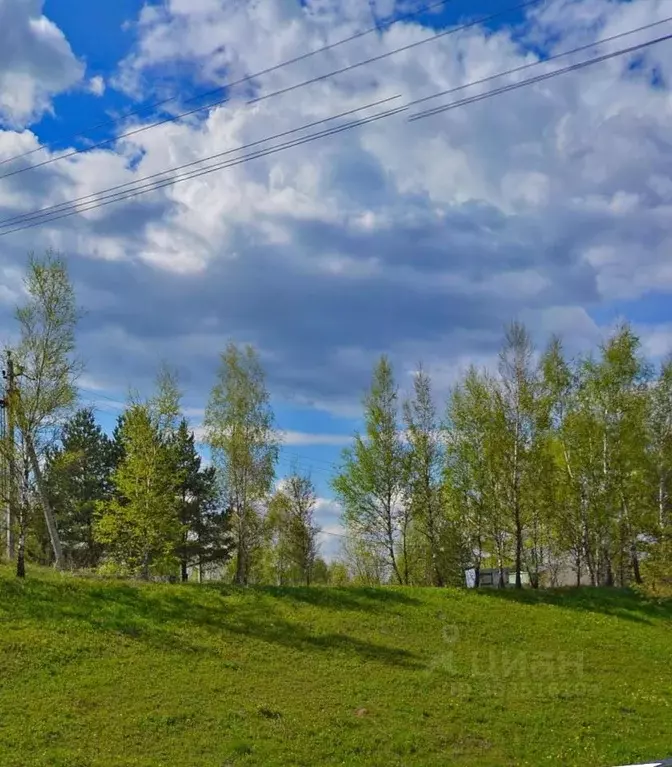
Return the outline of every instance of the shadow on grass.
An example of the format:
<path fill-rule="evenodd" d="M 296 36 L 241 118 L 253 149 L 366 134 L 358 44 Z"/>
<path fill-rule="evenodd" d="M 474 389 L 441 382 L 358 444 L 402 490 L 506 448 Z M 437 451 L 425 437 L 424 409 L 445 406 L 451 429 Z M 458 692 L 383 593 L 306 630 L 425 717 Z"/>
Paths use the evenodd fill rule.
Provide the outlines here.
<path fill-rule="evenodd" d="M 422 604 L 419 600 L 393 588 L 388 587 L 380 588 L 356 587 L 318 587 L 261 587 L 259 591 L 274 597 L 308 604 L 333 610 L 362 610 L 368 612 L 380 610 L 388 610 L 393 605 L 416 606 Z"/>
<path fill-rule="evenodd" d="M 331 601 L 325 593 L 328 589 L 315 589 L 315 602 L 311 602 L 313 589 L 273 589 L 238 589 L 217 584 L 190 588 L 115 582 L 100 583 L 75 579 L 31 579 L 24 582 L 0 578 L 0 625 L 31 620 L 46 630 L 50 628 L 61 631 L 72 621 L 82 623 L 90 629 L 142 643 L 150 647 L 179 652 L 221 655 L 220 636 L 239 636 L 309 652 L 334 651 L 357 656 L 364 660 L 405 667 L 419 667 L 414 655 L 407 650 L 374 643 L 341 633 L 319 633 L 298 622 L 289 621 L 281 616 L 265 596 L 281 599 L 291 598 L 324 606 L 351 609 L 366 609 L 374 600 L 373 589 L 357 589 L 349 596 L 346 589 L 337 589 Z M 417 602 L 400 593 L 389 602 L 402 604 Z"/>
<path fill-rule="evenodd" d="M 654 620 L 672 620 L 672 599 L 662 600 L 652 600 L 630 589 L 582 587 L 581 588 L 545 589 L 483 589 L 476 592 L 479 596 L 524 604 L 542 604 L 558 606 L 566 609 L 604 614 L 639 623 L 650 623 Z"/>
<path fill-rule="evenodd" d="M 316 634 L 299 624 L 291 623 L 284 620 L 269 616 L 269 623 L 261 623 L 256 620 L 239 619 L 227 625 L 225 630 L 231 633 L 241 635 L 290 648 L 306 651 L 335 652 L 357 656 L 362 660 L 415 669 L 425 668 L 418 660 L 415 654 L 405 649 L 387 646 L 360 639 L 341 633 Z"/>

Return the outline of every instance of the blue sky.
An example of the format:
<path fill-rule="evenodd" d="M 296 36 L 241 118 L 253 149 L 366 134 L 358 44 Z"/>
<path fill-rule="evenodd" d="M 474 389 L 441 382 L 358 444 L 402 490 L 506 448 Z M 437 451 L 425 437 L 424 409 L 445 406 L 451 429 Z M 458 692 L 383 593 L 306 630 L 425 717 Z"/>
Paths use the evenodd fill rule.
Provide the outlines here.
<path fill-rule="evenodd" d="M 159 361 L 166 360 L 180 371 L 191 421 L 198 427 L 221 349 L 230 340 L 255 343 L 261 353 L 285 442 L 280 471 L 295 463 L 312 472 L 321 498 L 320 519 L 334 533 L 340 528 L 327 480 L 345 442 L 359 424 L 360 403 L 373 361 L 383 352 L 392 358 L 403 393 L 421 360 L 433 376 L 439 404 L 467 364 L 494 365 L 503 324 L 515 317 L 527 322 L 540 346 L 551 333 L 561 333 L 571 354 L 596 346 L 619 318 L 631 319 L 651 357 L 663 356 L 672 346 L 672 216 L 671 104 L 672 44 L 666 42 L 645 52 L 415 123 L 397 117 L 37 228 L 0 235 L 0 338 L 12 339 L 11 309 L 18 299 L 26 252 L 52 247 L 65 254 L 86 313 L 79 338 L 86 366 L 81 398 L 96 405 L 109 428 L 130 385 L 148 394 Z M 191 118 L 115 141 L 122 130 L 144 126 L 154 113 L 142 112 L 125 123 L 109 124 L 111 117 L 175 95 L 167 111 L 199 92 L 239 79 L 373 25 L 418 7 L 418 3 L 356 0 L 190 0 L 91 2 L 83 0 L 0 0 L 0 161 L 38 149 L 20 162 L 38 162 L 110 137 L 110 144 L 0 181 L 0 220 L 86 195 L 397 94 L 404 100 L 421 97 L 666 18 L 665 0 L 547 0 L 348 73 L 251 106 L 243 103 L 250 91 L 261 95 L 418 41 L 459 22 L 499 12 L 514 2 L 450 0 L 438 10 L 271 73 L 229 93 L 231 100 Z M 672 32 L 672 22 L 595 49 L 599 54 Z M 108 124 L 82 136 L 74 135 L 101 122 Z"/>

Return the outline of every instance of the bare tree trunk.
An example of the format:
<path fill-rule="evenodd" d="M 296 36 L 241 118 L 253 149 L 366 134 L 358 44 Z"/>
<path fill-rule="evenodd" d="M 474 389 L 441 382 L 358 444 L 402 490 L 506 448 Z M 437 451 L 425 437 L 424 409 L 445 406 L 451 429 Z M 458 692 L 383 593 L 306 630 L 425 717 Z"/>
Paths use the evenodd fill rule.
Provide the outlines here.
<path fill-rule="evenodd" d="M 438 547 L 435 524 L 433 507 L 431 504 L 428 510 L 427 531 L 427 536 L 430 548 L 430 552 L 432 564 L 432 576 L 433 586 L 440 587 L 444 586 L 441 570 L 438 561 L 437 551 Z"/>
<path fill-rule="evenodd" d="M 661 530 L 665 527 L 665 482 L 663 474 L 664 469 L 659 466 L 659 473 L 660 475 L 658 491 L 658 524 Z"/>
<path fill-rule="evenodd" d="M 150 561 L 150 556 L 148 551 L 144 553 L 142 562 L 141 575 L 142 580 L 149 581 Z"/>
<path fill-rule="evenodd" d="M 504 575 L 503 558 L 502 553 L 500 548 L 498 555 L 498 568 L 499 572 L 498 581 L 498 588 L 505 588 L 506 584 L 505 583 Z"/>
<path fill-rule="evenodd" d="M 604 558 L 605 568 L 605 585 L 609 587 L 614 587 L 614 577 L 611 559 L 609 552 L 605 549 L 603 554 Z"/>
<path fill-rule="evenodd" d="M 18 511 L 18 519 L 19 525 L 18 544 L 16 552 L 16 576 L 23 579 L 26 575 L 25 564 L 25 539 L 26 517 L 25 510 L 22 506 Z"/>
<path fill-rule="evenodd" d="M 633 573 L 636 584 L 642 584 L 642 580 L 640 568 L 638 555 L 635 543 L 633 541 L 631 552 Z"/>
<path fill-rule="evenodd" d="M 393 548 L 388 548 L 389 553 L 391 562 L 395 576 L 399 585 L 404 585 L 403 577 L 399 569 L 395 554 Z"/>
<path fill-rule="evenodd" d="M 516 424 L 514 450 L 514 454 L 513 458 L 514 464 L 513 472 L 514 514 L 516 545 L 515 564 L 516 569 L 515 578 L 515 589 L 522 589 L 521 569 L 522 565 L 523 533 L 520 508 L 519 469 L 518 465 L 519 439 L 519 417 L 517 413 L 516 420 Z"/>
<path fill-rule="evenodd" d="M 391 518 L 392 514 L 391 505 L 391 499 L 389 499 L 389 504 L 386 513 L 386 527 L 387 547 L 390 558 L 390 562 L 399 585 L 403 585 L 404 581 L 401 573 L 399 569 L 397 560 L 394 549 L 394 537 Z"/>
<path fill-rule="evenodd" d="M 588 531 L 585 510 L 582 503 L 582 518 L 584 557 L 589 574 L 592 587 L 597 585 L 597 577 L 596 564 L 594 560 L 593 553 L 591 546 L 590 537 Z"/>
<path fill-rule="evenodd" d="M 409 572 L 407 546 L 407 536 L 408 518 L 407 511 L 404 511 L 404 514 L 401 529 L 401 541 L 403 561 L 403 585 L 408 585 L 409 581 Z"/>
<path fill-rule="evenodd" d="M 595 565 L 592 561 L 592 557 L 588 556 L 588 554 L 586 551 L 586 561 L 589 573 L 590 581 L 592 587 L 597 586 L 597 573 L 595 569 Z"/>
<path fill-rule="evenodd" d="M 244 552 L 243 547 L 239 545 L 237 554 L 235 584 L 242 586 L 247 585 L 247 578 Z"/>
<path fill-rule="evenodd" d="M 238 529 L 237 542 L 236 571 L 234 581 L 236 585 L 244 586 L 247 585 L 247 580 L 248 576 L 247 571 L 247 535 L 245 515 L 247 512 L 243 506 L 243 509 L 238 511 Z"/>
<path fill-rule="evenodd" d="M 515 564 L 516 568 L 515 583 L 515 589 L 522 589 L 521 568 L 522 570 L 522 527 L 520 519 L 520 514 L 518 504 L 516 504 L 516 551 Z"/>

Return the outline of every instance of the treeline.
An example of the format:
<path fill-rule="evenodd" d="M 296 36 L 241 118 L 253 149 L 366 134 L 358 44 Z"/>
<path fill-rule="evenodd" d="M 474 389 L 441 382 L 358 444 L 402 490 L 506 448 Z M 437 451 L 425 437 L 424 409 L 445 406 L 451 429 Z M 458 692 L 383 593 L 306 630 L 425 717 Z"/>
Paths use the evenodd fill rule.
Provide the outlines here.
<path fill-rule="evenodd" d="M 327 582 L 330 573 L 318 550 L 318 529 L 314 520 L 317 499 L 312 480 L 297 470 L 276 484 L 279 439 L 261 367 L 254 349 L 231 344 L 224 350 L 206 411 L 204 438 L 213 461 L 205 466 L 181 407 L 181 394 L 175 374 L 167 367 L 159 370 L 154 394 L 145 400 L 132 396 L 109 437 L 96 422 L 92 409 L 77 409 L 77 378 L 82 369 L 76 358 L 75 331 L 79 317 L 74 291 L 63 259 L 50 252 L 43 258 L 30 258 L 25 283 L 27 302 L 16 311 L 19 341 L 6 355 L 6 386 L 2 403 L 5 428 L 0 446 L 0 472 L 6 558 L 16 561 L 17 574 L 24 577 L 26 560 L 65 567 L 94 569 L 108 573 L 187 580 L 191 576 L 229 577 L 237 583 L 266 582 L 281 584 Z"/>
<path fill-rule="evenodd" d="M 31 259 L 26 277 L 27 302 L 17 310 L 18 333 L 4 399 L 6 428 L 2 446 L 2 499 L 6 507 L 7 553 L 23 575 L 25 559 L 143 577 L 222 577 L 236 582 L 464 585 L 467 570 L 478 587 L 486 568 L 499 585 L 553 585 L 568 579 L 577 584 L 618 585 L 646 582 L 653 590 L 672 585 L 672 359 L 656 367 L 644 358 L 638 337 L 624 324 L 595 353 L 569 360 L 558 338 L 536 351 L 525 327 L 515 322 L 507 329 L 496 370 L 469 369 L 453 389 L 445 405 L 437 405 L 430 375 L 420 368 L 408 398 L 401 395 L 388 358 L 378 360 L 364 401 L 363 428 L 346 451 L 331 485 L 343 509 L 345 535 L 340 558 L 327 566 L 319 554 L 315 488 L 310 478 L 297 470 L 278 482 L 276 471 L 280 442 L 262 368 L 254 349 L 230 344 L 223 352 L 205 412 L 202 440 L 208 446 L 210 461 L 206 466 L 182 411 L 179 381 L 169 368 L 159 370 L 153 395 L 146 399 L 131 396 L 110 437 L 103 432 L 90 409 L 77 410 L 75 332 L 78 316 L 74 293 L 63 259 L 49 253 L 44 259 Z"/>
<path fill-rule="evenodd" d="M 416 375 L 413 395 L 402 404 L 389 361 L 383 357 L 375 368 L 364 411 L 365 431 L 346 452 L 334 487 L 343 506 L 348 534 L 347 555 L 353 569 L 368 580 L 440 585 L 464 583 L 464 571 L 472 568 L 476 586 L 483 568 L 495 569 L 499 586 L 507 585 L 509 572 L 516 587 L 528 580 L 532 586 L 556 584 L 560 572 L 569 570 L 576 584 L 617 585 L 646 582 L 653 588 L 672 585 L 672 540 L 670 484 L 672 477 L 672 359 L 656 368 L 643 357 L 640 342 L 629 326 L 623 324 L 595 353 L 569 361 L 556 337 L 539 354 L 524 326 L 514 322 L 506 331 L 496 371 L 471 368 L 451 392 L 443 414 L 436 411 L 429 374 L 421 370 Z"/>
<path fill-rule="evenodd" d="M 241 350 L 231 345 L 223 356 L 220 373 L 207 412 L 207 433 L 214 463 L 205 466 L 197 448 L 195 436 L 181 412 L 179 387 L 175 375 L 165 368 L 158 374 L 155 394 L 145 402 L 134 397 L 119 417 L 111 438 L 101 429 L 91 408 L 78 409 L 60 428 L 56 443 L 46 445 L 42 480 L 57 524 L 65 566 L 143 577 L 160 576 L 175 579 L 229 578 L 237 582 L 305 583 L 326 578 L 326 565 L 318 559 L 317 530 L 313 520 L 316 498 L 311 479 L 296 472 L 275 487 L 275 463 L 277 448 L 261 372 L 253 350 Z M 30 478 L 24 494 L 33 521 L 28 556 L 46 564 L 54 559 L 40 506 L 37 488 L 31 486 Z"/>

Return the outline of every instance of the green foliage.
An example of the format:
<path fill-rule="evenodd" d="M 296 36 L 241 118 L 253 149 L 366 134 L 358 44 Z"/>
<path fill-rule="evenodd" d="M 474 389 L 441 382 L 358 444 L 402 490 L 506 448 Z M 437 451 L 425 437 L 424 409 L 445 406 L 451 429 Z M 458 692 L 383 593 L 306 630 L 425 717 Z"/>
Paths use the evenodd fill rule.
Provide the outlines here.
<path fill-rule="evenodd" d="M 348 585 L 350 581 L 350 576 L 346 563 L 339 561 L 332 561 L 327 567 L 327 576 L 326 581 L 330 586 L 341 587 Z M 324 560 L 318 560 L 319 563 Z"/>
<path fill-rule="evenodd" d="M 20 375 L 21 384 L 20 389 L 19 424 L 23 432 L 28 432 L 36 443 L 43 432 L 57 425 L 60 418 L 67 414 L 76 401 L 75 382 L 82 366 L 75 358 L 75 330 L 80 315 L 64 259 L 51 250 L 41 258 L 30 255 L 25 283 L 27 301 L 15 311 L 19 329 L 19 344 L 17 350 L 17 371 Z"/>
<path fill-rule="evenodd" d="M 479 571 L 488 552 L 496 550 L 500 560 L 504 558 L 505 533 L 501 498 L 498 487 L 501 443 L 497 436 L 498 421 L 496 415 L 492 380 L 471 366 L 462 384 L 455 388 L 449 400 L 445 425 L 446 455 L 443 495 L 449 512 L 461 531 L 464 549 L 473 553 L 471 565 Z"/>
<path fill-rule="evenodd" d="M 222 566 L 231 556 L 233 544 L 230 529 L 230 512 L 221 508 L 219 488 L 214 466 L 202 467 L 202 460 L 196 448 L 194 433 L 189 428 L 187 421 L 183 417 L 167 445 L 172 457 L 177 496 L 177 515 L 181 527 L 180 536 L 175 552 L 180 562 L 181 580 L 188 581 L 190 568 L 196 568 L 200 574 L 206 566 Z"/>
<path fill-rule="evenodd" d="M 45 479 L 52 502 L 64 550 L 70 563 L 82 567 L 94 567 L 98 564 L 102 551 L 99 543 L 94 540 L 93 531 L 96 508 L 98 504 L 110 498 L 112 491 L 112 474 L 115 468 L 114 454 L 111 442 L 96 422 L 92 409 L 84 408 L 79 410 L 64 423 L 60 435 L 60 445 L 48 451 L 45 468 Z"/>
<path fill-rule="evenodd" d="M 639 340 L 628 326 L 622 326 L 601 346 L 599 357 L 566 361 L 560 340 L 553 338 L 537 364 L 526 329 L 516 323 L 507 330 L 497 378 L 471 369 L 450 397 L 445 425 L 446 459 L 443 490 L 448 516 L 454 518 L 477 571 L 487 562 L 498 568 L 528 573 L 533 587 L 554 577 L 558 568 L 574 568 L 577 583 L 587 578 L 594 584 L 624 585 L 641 580 L 642 536 L 655 535 L 668 515 L 667 484 L 671 466 L 668 405 L 672 400 L 672 373 L 664 366 L 657 382 L 652 383 L 650 367 L 641 356 Z"/>
<path fill-rule="evenodd" d="M 148 407 L 161 439 L 166 442 L 174 438 L 182 421 L 181 410 L 181 403 L 182 393 L 180 389 L 176 371 L 169 367 L 166 363 L 162 363 L 157 374 L 155 384 L 155 393 L 148 403 Z"/>
<path fill-rule="evenodd" d="M 649 368 L 639 355 L 639 339 L 624 325 L 601 348 L 600 359 L 581 359 L 576 367 L 574 392 L 561 430 L 568 469 L 567 477 L 579 511 L 579 523 L 576 527 L 582 541 L 573 547 L 581 549 L 591 582 L 610 584 L 617 580 L 624 584 L 630 577 L 639 578 L 637 535 L 646 529 L 651 506 L 641 501 L 647 494 L 645 483 L 647 464 L 646 416 L 649 404 Z"/>
<path fill-rule="evenodd" d="M 405 452 L 399 432 L 397 418 L 398 394 L 390 361 L 383 355 L 374 369 L 371 387 L 364 402 L 365 437 L 356 434 L 353 447 L 344 451 L 340 472 L 332 483 L 335 492 L 344 509 L 344 521 L 351 534 L 375 551 L 374 557 L 384 560 L 397 583 L 408 583 L 408 573 L 405 567 L 406 537 L 410 513 L 404 498 L 404 485 L 406 465 Z"/>
<path fill-rule="evenodd" d="M 75 381 L 82 367 L 75 357 L 75 329 L 79 316 L 74 293 L 64 260 L 48 250 L 43 258 L 30 257 L 24 282 L 26 301 L 16 309 L 15 317 L 19 327 L 19 343 L 14 355 L 14 389 L 8 393 L 7 404 L 9 432 L 7 441 L 3 440 L 0 446 L 0 457 L 8 468 L 7 508 L 8 554 L 13 557 L 16 552 L 17 576 L 24 577 L 26 542 L 36 519 L 28 490 L 30 485 L 37 489 L 56 566 L 63 567 L 63 555 L 58 531 L 49 502 L 48 492 L 42 476 L 40 456 L 62 418 L 69 413 L 76 400 Z M 18 460 L 14 426 L 19 429 L 22 455 Z M 21 501 L 17 495 L 19 481 L 24 486 Z"/>
<path fill-rule="evenodd" d="M 452 579 L 450 556 L 456 552 L 446 552 L 446 546 L 452 545 L 448 535 L 449 522 L 443 507 L 444 498 L 441 491 L 442 470 L 445 462 L 439 422 L 432 395 L 431 381 L 428 375 L 421 367 L 414 379 L 414 396 L 403 404 L 404 419 L 408 444 L 405 457 L 405 501 L 410 513 L 412 530 L 417 530 L 425 540 L 415 540 L 416 554 L 412 555 L 407 546 L 405 570 L 412 570 L 415 559 L 421 567 L 416 569 L 411 582 L 444 586 Z"/>
<path fill-rule="evenodd" d="M 672 360 L 671 356 L 662 363 L 658 378 L 653 384 L 650 395 L 650 406 L 647 420 L 649 460 L 649 467 L 653 491 L 653 503 L 656 509 L 654 529 L 662 530 L 672 526 Z"/>
<path fill-rule="evenodd" d="M 647 548 L 648 555 L 642 564 L 642 571 L 645 592 L 657 597 L 672 598 L 672 529 L 667 528 L 660 535 L 659 539 L 651 543 Z"/>
<path fill-rule="evenodd" d="M 255 555 L 263 540 L 263 528 L 260 507 L 271 491 L 278 454 L 278 444 L 273 415 L 261 365 L 253 348 L 248 346 L 241 350 L 234 344 L 229 344 L 221 357 L 221 363 L 205 414 L 205 423 L 208 443 L 211 449 L 226 506 L 231 510 L 231 527 L 235 542 L 236 584 L 247 584 Z"/>
<path fill-rule="evenodd" d="M 180 478 L 175 476 L 175 466 L 173 454 L 163 441 L 147 406 L 133 403 L 127 411 L 120 430 L 120 440 L 123 447 L 123 457 L 113 476 L 115 494 L 111 500 L 98 503 L 99 513 L 94 530 L 95 539 L 105 546 L 110 559 L 130 573 L 147 578 L 152 572 L 162 574 L 170 572 L 175 566 L 175 551 L 181 532 L 177 501 L 176 485 Z"/>
<path fill-rule="evenodd" d="M 274 544 L 276 555 L 276 565 L 279 584 L 301 584 L 310 585 L 313 580 L 313 573 L 319 549 L 317 538 L 319 530 L 315 523 L 314 517 L 317 498 L 311 478 L 294 471 L 285 479 L 269 503 L 267 522 Z"/>

